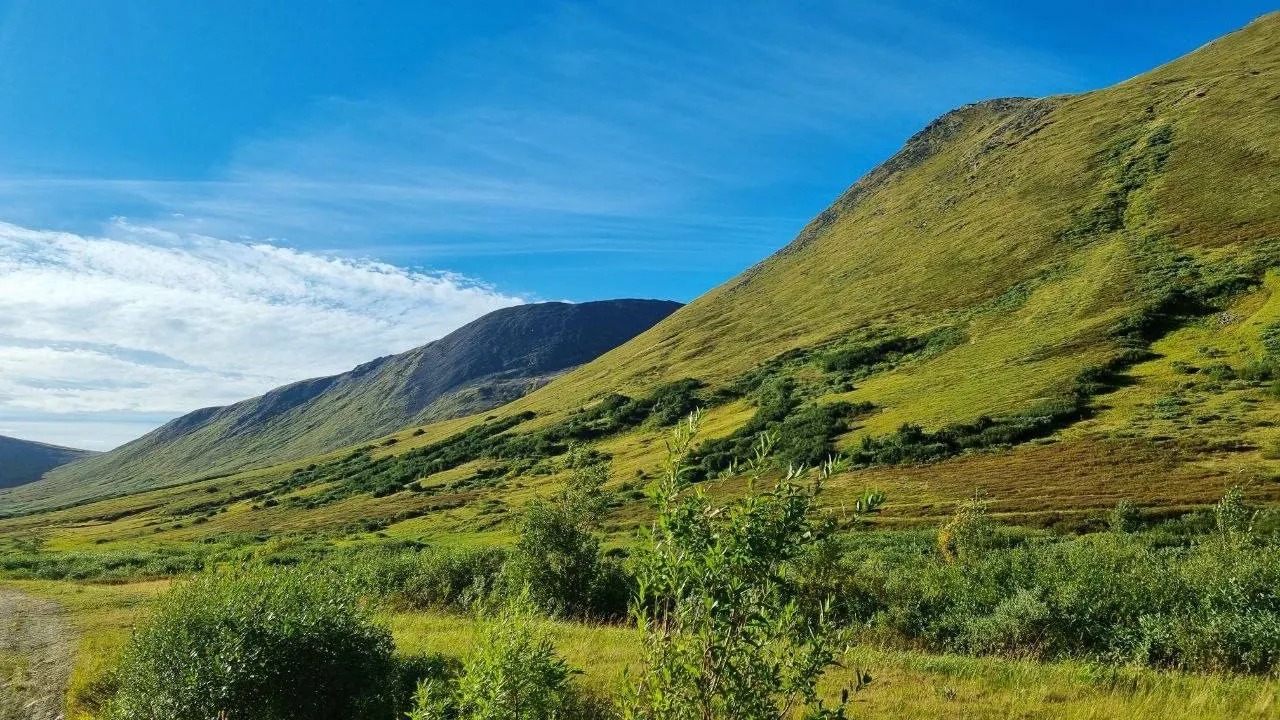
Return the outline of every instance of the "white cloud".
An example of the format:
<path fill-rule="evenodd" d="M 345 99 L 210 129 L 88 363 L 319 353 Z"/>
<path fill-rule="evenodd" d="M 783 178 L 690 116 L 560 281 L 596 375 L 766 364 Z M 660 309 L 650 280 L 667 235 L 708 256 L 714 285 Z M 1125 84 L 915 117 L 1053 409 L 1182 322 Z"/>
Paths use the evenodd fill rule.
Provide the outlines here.
<path fill-rule="evenodd" d="M 235 242 L 200 236 L 182 236 L 118 222 L 101 238 L 41 231 L 0 223 L 0 413 L 9 425 L 22 426 L 24 416 L 48 426 L 51 414 L 71 423 L 114 413 L 164 415 L 236 401 L 293 380 L 342 371 L 368 359 L 418 346 L 494 309 L 522 301 L 453 273 L 418 272 L 378 262 L 339 258 L 258 242 Z M 50 439 L 67 441 L 76 435 L 65 431 Z M 94 445 L 99 438 L 85 437 L 80 444 Z"/>

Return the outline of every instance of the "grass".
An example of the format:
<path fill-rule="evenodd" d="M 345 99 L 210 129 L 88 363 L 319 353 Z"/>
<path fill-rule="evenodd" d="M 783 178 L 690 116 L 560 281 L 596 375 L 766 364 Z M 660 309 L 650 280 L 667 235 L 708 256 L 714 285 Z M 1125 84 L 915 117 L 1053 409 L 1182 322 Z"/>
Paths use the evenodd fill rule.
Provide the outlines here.
<path fill-rule="evenodd" d="M 978 720 L 1016 718 L 1112 719 L 1179 718 L 1215 719 L 1273 717 L 1280 704 L 1280 682 L 1274 678 L 1191 674 L 1127 668 L 1111 668 L 1074 662 L 1044 663 L 1028 660 L 937 655 L 866 645 L 857 647 L 844 659 L 845 671 L 836 671 L 823 685 L 832 692 L 843 684 L 841 673 L 856 668 L 869 670 L 875 679 L 855 697 L 856 716 L 868 718 L 953 717 Z M 67 616 L 80 636 L 70 695 L 73 711 L 83 693 L 92 691 L 93 682 L 128 637 L 131 628 L 145 616 L 148 601 L 167 586 L 162 582 L 99 585 L 61 582 L 8 582 L 5 587 L 56 601 L 67 607 Z M 557 622 L 552 625 L 556 646 L 573 667 L 583 670 L 579 682 L 600 691 L 614 686 L 624 667 L 637 663 L 636 634 L 621 627 Z M 474 626 L 471 618 L 434 612 L 401 612 L 384 615 L 402 654 L 441 653 L 459 658 L 469 650 Z"/>
<path fill-rule="evenodd" d="M 118 653 L 128 640 L 134 627 L 144 615 L 147 604 L 169 586 L 168 580 L 108 585 L 45 581 L 4 581 L 5 588 L 53 601 L 66 608 L 66 617 L 76 635 L 75 653 L 67 696 L 68 718 L 76 719 L 84 717 L 79 711 L 97 691 L 96 684 L 113 664 Z"/>
<path fill-rule="evenodd" d="M 1110 669 L 1078 663 L 1055 663 L 928 654 L 867 646 L 856 648 L 841 660 L 847 670 L 837 670 L 823 684 L 831 698 L 846 684 L 853 668 L 866 669 L 874 676 L 872 684 L 857 695 L 853 707 L 855 716 L 868 718 L 955 717 L 981 720 L 1012 717 L 1108 720 L 1160 718 L 1230 719 L 1271 717 L 1280 705 L 1280 683 L 1271 679 L 1165 673 L 1134 669 Z M 589 688 L 608 691 L 628 664 L 634 668 L 639 656 L 633 630 L 559 623 L 555 627 L 556 646 L 573 667 L 583 670 L 581 682 Z M 473 622 L 463 617 L 420 613 L 393 616 L 390 620 L 399 647 L 406 652 L 435 651 L 461 657 L 469 648 Z"/>
<path fill-rule="evenodd" d="M 618 300 L 579 304 L 543 303 L 503 309 L 472 322 L 443 341 L 371 361 L 341 375 L 299 381 L 225 408 L 208 408 L 191 412 L 117 450 L 53 470 L 43 483 L 0 494 L 0 501 L 16 508 L 43 508 L 238 471 L 279 461 L 318 455 L 352 442 L 366 441 L 401 428 L 488 410 L 523 394 L 566 369 L 581 364 L 648 327 L 679 306 L 674 302 L 649 300 Z"/>
<path fill-rule="evenodd" d="M 1280 701 L 1280 687 L 1274 680 L 1161 673 L 1141 670 L 1111 669 L 1075 663 L 1040 663 L 1031 661 L 925 655 L 907 651 L 860 648 L 845 659 L 846 665 L 870 668 L 876 680 L 858 696 L 853 707 L 865 717 L 1050 718 L 1065 720 L 1109 720 L 1159 718 L 1263 718 L 1273 716 Z"/>

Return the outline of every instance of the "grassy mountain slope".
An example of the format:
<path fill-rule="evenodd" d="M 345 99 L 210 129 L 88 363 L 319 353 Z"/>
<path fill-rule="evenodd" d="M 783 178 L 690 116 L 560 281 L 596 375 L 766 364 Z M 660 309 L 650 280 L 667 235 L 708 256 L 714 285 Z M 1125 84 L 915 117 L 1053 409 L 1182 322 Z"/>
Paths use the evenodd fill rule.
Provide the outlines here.
<path fill-rule="evenodd" d="M 1280 14 L 1273 14 L 1161 68 L 1112 87 L 1079 95 L 983 102 L 952 111 L 910 139 L 899 153 L 851 187 L 781 251 L 600 358 L 485 416 L 458 419 L 396 434 L 393 443 L 2 524 L 17 533 L 39 522 L 65 525 L 60 544 L 152 537 L 194 541 L 218 532 L 294 531 L 344 534 L 376 530 L 403 537 L 465 536 L 471 542 L 504 535 L 523 501 L 555 485 L 586 446 L 611 458 L 617 502 L 608 527 L 622 534 L 645 517 L 636 489 L 659 462 L 670 418 L 689 403 L 707 406 L 703 460 L 715 492 L 734 492 L 740 480 L 722 476 L 738 438 L 766 428 L 782 434 L 798 458 L 843 449 L 857 466 L 829 483 L 831 503 L 850 502 L 867 486 L 890 493 L 880 522 L 930 521 L 950 512 L 954 502 L 981 490 L 999 515 L 1042 524 L 1085 522 L 1123 497 L 1172 511 L 1210 501 L 1229 484 L 1246 483 L 1255 497 L 1280 499 L 1280 403 L 1273 391 L 1280 365 L 1280 204 Z M 696 391 L 667 385 L 684 377 L 703 383 Z M 90 518 L 117 518 L 107 525 L 76 526 Z"/>
<path fill-rule="evenodd" d="M 35 481 L 51 469 L 98 454 L 92 451 L 75 449 L 3 436 L 0 436 L 0 488 L 10 487 Z"/>
<path fill-rule="evenodd" d="M 1208 259 L 1252 252 L 1268 239 L 1280 238 L 1280 195 L 1276 186 L 1279 125 L 1280 16 L 1273 15 L 1173 63 L 1113 88 L 1076 96 L 987 102 L 949 112 L 910 140 L 903 150 L 852 187 L 781 252 L 704 296 L 630 343 L 514 406 L 550 411 L 585 400 L 608 386 L 638 389 L 658 379 L 692 376 L 719 383 L 781 352 L 819 343 L 865 325 L 892 324 L 910 331 L 954 324 L 965 326 L 970 342 L 924 365 L 869 381 L 859 393 L 886 407 L 870 427 L 885 430 L 906 419 L 932 424 L 1013 408 L 1068 384 L 1077 371 L 1116 349 L 1107 332 L 1117 320 L 1159 299 L 1165 275 L 1182 254 Z M 1132 161 L 1153 165 L 1136 187 L 1124 189 L 1125 166 Z M 1148 141 L 1158 132 L 1170 135 L 1168 157 L 1157 164 Z"/>
<path fill-rule="evenodd" d="M 413 423 L 423 423 L 488 410 L 520 396 L 567 369 L 584 363 L 642 332 L 680 306 L 676 302 L 644 300 L 618 300 L 577 304 L 541 303 L 496 310 L 440 339 L 401 354 L 379 358 L 340 375 L 300 381 L 233 405 L 198 410 L 178 418 L 139 439 L 78 466 L 51 473 L 48 478 L 13 494 L 12 499 L 20 502 L 54 498 L 60 503 L 136 490 L 308 456 L 374 438 Z"/>

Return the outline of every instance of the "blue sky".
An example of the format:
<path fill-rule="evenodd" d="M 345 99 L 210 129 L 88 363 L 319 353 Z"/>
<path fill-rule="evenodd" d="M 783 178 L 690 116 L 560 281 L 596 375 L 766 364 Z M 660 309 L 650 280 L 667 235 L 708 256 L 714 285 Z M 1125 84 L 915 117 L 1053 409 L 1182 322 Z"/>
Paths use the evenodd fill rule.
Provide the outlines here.
<path fill-rule="evenodd" d="M 340 2 L 333 0 L 185 3 L 162 0 L 0 1 L 0 223 L 0 272 L 46 278 L 5 311 L 31 313 L 21 326 L 0 322 L 0 369 L 22 381 L 0 386 L 0 432 L 106 448 L 174 415 L 418 344 L 494 307 L 519 301 L 629 296 L 691 299 L 784 245 L 812 215 L 933 117 L 959 104 L 992 97 L 1081 91 L 1118 82 L 1182 54 L 1272 9 L 1263 3 L 771 2 Z M 203 367 L 180 393 L 161 373 Z M 288 321 L 305 327 L 307 352 L 297 352 Z M 276 292 L 243 278 L 274 278 L 296 290 Z M 201 328 L 188 315 L 211 304 L 221 307 Z M 246 341 L 264 349 L 259 359 L 243 358 Z M 201 349 L 212 330 L 227 347 Z"/>

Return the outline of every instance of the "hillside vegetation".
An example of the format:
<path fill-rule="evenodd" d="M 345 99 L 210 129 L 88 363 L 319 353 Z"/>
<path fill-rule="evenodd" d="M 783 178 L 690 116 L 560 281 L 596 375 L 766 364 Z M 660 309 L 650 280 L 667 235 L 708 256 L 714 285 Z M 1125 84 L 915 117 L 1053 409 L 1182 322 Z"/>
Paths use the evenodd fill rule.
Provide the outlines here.
<path fill-rule="evenodd" d="M 40 507 L 141 490 L 181 481 L 304 457 L 377 437 L 409 425 L 486 411 L 522 395 L 568 369 L 582 364 L 640 333 L 679 307 L 679 303 L 647 300 L 620 300 L 577 304 L 541 303 L 497 310 L 433 342 L 401 354 L 379 358 L 342 374 L 297 382 L 231 406 L 207 408 L 179 417 L 145 436 L 79 466 L 52 473 L 47 480 L 0 498 L 0 508 L 9 503 Z"/>

